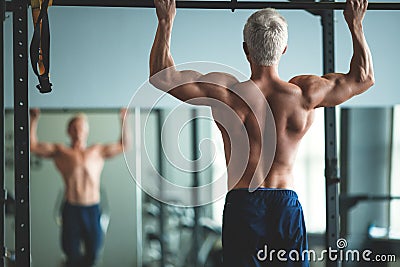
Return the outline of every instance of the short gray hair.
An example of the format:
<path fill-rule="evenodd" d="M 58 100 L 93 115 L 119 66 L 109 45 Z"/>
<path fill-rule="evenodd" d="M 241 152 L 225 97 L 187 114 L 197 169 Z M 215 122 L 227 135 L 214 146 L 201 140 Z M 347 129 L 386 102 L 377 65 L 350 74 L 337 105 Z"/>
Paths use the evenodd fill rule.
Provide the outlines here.
<path fill-rule="evenodd" d="M 247 45 L 251 58 L 257 65 L 270 66 L 278 63 L 283 52 L 287 44 L 288 37 L 287 20 L 274 9 L 270 8 L 266 8 L 255 12 L 248 19 L 243 31 L 244 41 Z"/>

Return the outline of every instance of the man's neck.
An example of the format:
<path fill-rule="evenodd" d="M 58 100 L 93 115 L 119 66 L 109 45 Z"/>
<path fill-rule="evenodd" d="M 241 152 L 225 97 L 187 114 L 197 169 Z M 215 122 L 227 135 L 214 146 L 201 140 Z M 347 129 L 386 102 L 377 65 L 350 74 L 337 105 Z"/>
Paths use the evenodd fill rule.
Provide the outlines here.
<path fill-rule="evenodd" d="M 73 140 L 75 141 L 72 141 L 71 147 L 74 149 L 81 150 L 85 150 L 87 146 L 86 142 L 78 140 Z"/>
<path fill-rule="evenodd" d="M 258 80 L 269 80 L 280 79 L 278 71 L 278 65 L 267 66 L 263 66 L 252 64 L 251 65 L 251 72 L 252 72 L 251 76 L 251 80 L 255 81 Z"/>

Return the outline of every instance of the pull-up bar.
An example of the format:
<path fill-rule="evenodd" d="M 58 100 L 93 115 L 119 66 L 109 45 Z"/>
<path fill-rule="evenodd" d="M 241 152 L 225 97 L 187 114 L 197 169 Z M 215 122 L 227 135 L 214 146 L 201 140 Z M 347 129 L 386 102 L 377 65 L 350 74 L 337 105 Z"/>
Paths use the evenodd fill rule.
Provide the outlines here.
<path fill-rule="evenodd" d="M 260 9 L 268 7 L 279 9 L 294 9 L 333 10 L 333 9 L 342 10 L 345 8 L 345 2 L 270 2 L 256 1 L 258 2 L 250 1 L 234 1 L 177 1 L 175 5 L 179 8 L 202 9 Z M 155 6 L 152 0 L 53 0 L 53 6 L 87 6 L 110 7 L 132 7 L 151 8 Z M 381 3 L 369 3 L 368 9 L 373 10 L 400 10 L 400 3 L 383 2 Z"/>
<path fill-rule="evenodd" d="M 176 1 L 177 8 L 200 9 L 229 9 L 233 10 L 238 9 L 260 9 L 268 7 L 279 9 L 330 10 L 343 10 L 345 7 L 345 2 L 297 2 L 295 1 L 291 2 L 245 1 L 237 1 L 234 0 L 230 1 Z M 53 0 L 53 6 L 69 6 L 118 7 L 154 8 L 154 2 L 151 0 Z M 368 3 L 368 10 L 400 10 L 400 2 L 381 2 L 377 3 Z M 7 2 L 7 11 L 13 11 L 13 1 Z"/>

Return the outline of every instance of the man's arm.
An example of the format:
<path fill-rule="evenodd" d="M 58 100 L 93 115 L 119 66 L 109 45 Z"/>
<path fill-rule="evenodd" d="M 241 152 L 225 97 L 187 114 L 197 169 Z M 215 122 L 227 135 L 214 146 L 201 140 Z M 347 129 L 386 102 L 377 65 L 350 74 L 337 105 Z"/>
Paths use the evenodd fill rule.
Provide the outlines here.
<path fill-rule="evenodd" d="M 321 107 L 331 107 L 342 103 L 354 96 L 363 93 L 374 84 L 374 73 L 371 53 L 364 35 L 362 22 L 368 5 L 367 0 L 347 0 L 344 12 L 344 16 L 352 36 L 353 48 L 353 54 L 350 65 L 350 69 L 347 74 L 333 73 L 327 74 L 321 77 L 315 76 L 300 76 L 293 78 L 290 82 L 297 84 L 303 89 L 304 98 L 306 102 L 305 105 L 310 108 Z"/>
<path fill-rule="evenodd" d="M 41 157 L 45 157 L 50 158 L 55 156 L 57 151 L 57 145 L 52 143 L 48 143 L 40 142 L 38 141 L 37 132 L 38 118 L 39 120 L 40 110 L 38 109 L 31 109 L 30 112 L 30 151 L 35 154 Z"/>
<path fill-rule="evenodd" d="M 126 150 L 130 149 L 131 145 L 132 135 L 130 128 L 128 114 L 128 110 L 126 109 L 121 109 L 120 112 L 121 132 L 121 136 L 118 142 L 112 144 L 102 145 L 102 149 L 101 152 L 103 157 L 106 158 L 110 158 L 115 156 L 121 153 L 125 150 Z"/>
<path fill-rule="evenodd" d="M 229 94 L 227 88 L 232 84 L 237 83 L 237 79 L 232 76 L 225 73 L 211 73 L 204 75 L 198 72 L 189 70 L 183 71 L 177 71 L 172 57 L 170 51 L 170 45 L 171 35 L 174 18 L 176 13 L 175 0 L 154 0 L 158 19 L 158 26 L 150 56 L 150 82 L 157 88 L 168 93 L 181 100 L 192 104 L 207 105 L 211 104 L 207 100 L 211 98 L 225 102 Z"/>

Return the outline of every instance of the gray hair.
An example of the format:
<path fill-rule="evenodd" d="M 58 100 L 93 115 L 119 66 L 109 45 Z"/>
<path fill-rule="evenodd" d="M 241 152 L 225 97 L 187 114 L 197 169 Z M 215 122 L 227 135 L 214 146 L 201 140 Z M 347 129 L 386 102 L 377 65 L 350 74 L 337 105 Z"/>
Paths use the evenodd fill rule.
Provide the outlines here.
<path fill-rule="evenodd" d="M 274 9 L 270 8 L 266 8 L 255 12 L 248 19 L 243 31 L 244 41 L 247 45 L 251 59 L 258 65 L 269 66 L 277 64 L 287 44 L 288 36 L 288 26 L 285 18 Z"/>

